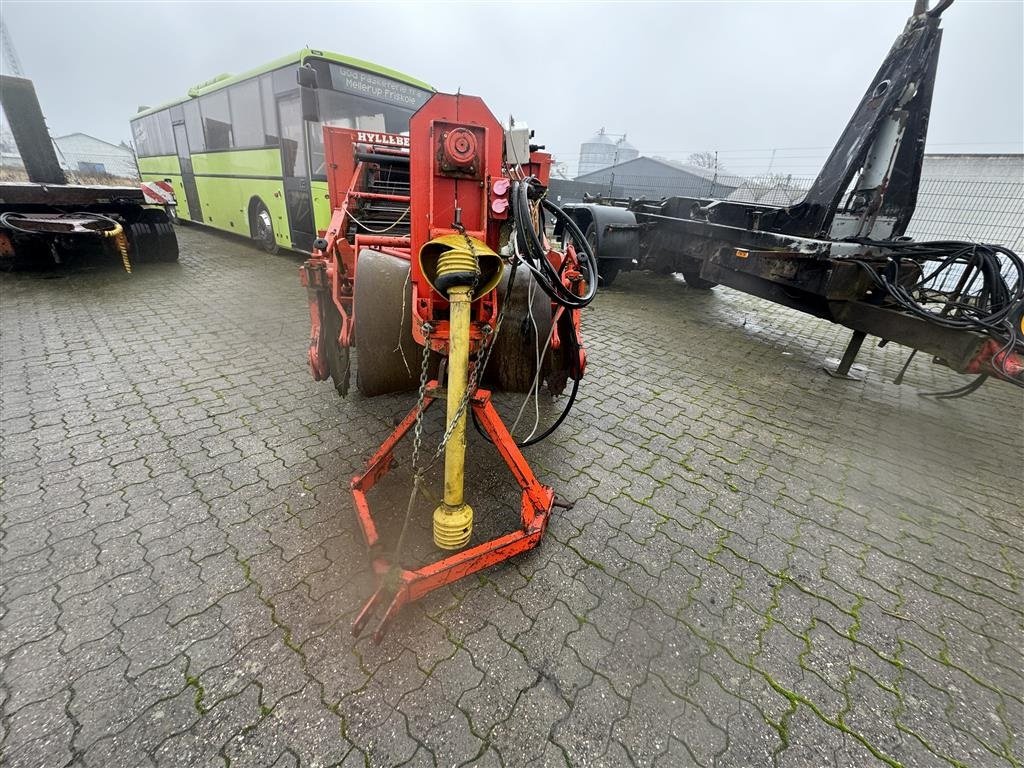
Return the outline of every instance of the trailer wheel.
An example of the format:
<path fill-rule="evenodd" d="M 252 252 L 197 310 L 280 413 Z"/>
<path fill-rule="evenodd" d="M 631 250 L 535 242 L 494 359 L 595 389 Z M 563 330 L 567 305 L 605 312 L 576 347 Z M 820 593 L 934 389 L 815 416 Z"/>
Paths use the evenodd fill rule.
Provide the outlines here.
<path fill-rule="evenodd" d="M 687 285 L 696 290 L 709 290 L 718 285 L 718 283 L 700 278 L 698 272 L 688 271 L 684 271 L 682 274 Z"/>
<path fill-rule="evenodd" d="M 422 359 L 422 348 L 413 340 L 411 330 L 411 284 L 409 280 L 410 262 L 404 259 L 368 249 L 362 249 L 357 258 L 353 303 L 355 318 L 355 342 L 357 355 L 356 376 L 357 389 L 367 397 L 390 393 L 413 390 L 418 386 Z"/>
<path fill-rule="evenodd" d="M 250 222 L 252 237 L 268 254 L 276 254 L 279 250 L 274 231 L 272 218 L 266 206 L 257 199 L 251 207 Z"/>
<path fill-rule="evenodd" d="M 177 261 L 179 257 L 179 249 L 175 231 L 169 215 L 164 210 L 148 209 L 143 212 L 142 218 L 149 223 L 153 229 L 156 239 L 156 247 L 155 260 L 165 262 Z"/>
<path fill-rule="evenodd" d="M 621 268 L 621 263 L 616 259 L 600 259 L 599 254 L 597 231 L 597 225 L 592 221 L 587 227 L 585 231 L 585 237 L 592 250 L 598 257 L 597 263 L 599 275 L 599 285 L 603 287 L 608 287 L 613 283 Z"/>
<path fill-rule="evenodd" d="M 126 232 L 131 260 L 139 262 L 167 262 L 176 261 L 179 257 L 179 249 L 174 229 L 165 211 L 152 209 L 144 209 L 137 220 L 129 225 Z"/>
<path fill-rule="evenodd" d="M 621 265 L 617 260 L 609 259 L 598 259 L 599 281 L 600 286 L 609 287 L 615 280 L 621 269 Z"/>

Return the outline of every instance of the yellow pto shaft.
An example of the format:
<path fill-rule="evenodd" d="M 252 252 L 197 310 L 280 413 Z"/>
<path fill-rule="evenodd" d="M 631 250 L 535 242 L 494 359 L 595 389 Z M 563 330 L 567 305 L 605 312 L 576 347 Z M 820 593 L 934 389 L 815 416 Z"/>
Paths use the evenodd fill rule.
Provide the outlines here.
<path fill-rule="evenodd" d="M 459 409 L 467 388 L 469 353 L 470 314 L 473 290 L 471 286 L 456 285 L 449 288 L 447 294 L 450 305 L 448 373 L 447 378 L 447 425 L 457 419 L 445 448 L 444 493 L 443 503 L 435 509 L 433 517 L 433 535 L 435 544 L 441 549 L 454 550 L 463 548 L 469 541 L 472 530 L 473 510 L 464 500 L 464 468 L 465 464 L 467 408 Z"/>

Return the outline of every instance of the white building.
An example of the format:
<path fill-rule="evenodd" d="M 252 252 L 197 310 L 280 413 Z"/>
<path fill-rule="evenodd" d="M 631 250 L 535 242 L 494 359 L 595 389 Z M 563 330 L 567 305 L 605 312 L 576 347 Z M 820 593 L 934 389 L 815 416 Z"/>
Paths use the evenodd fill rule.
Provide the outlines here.
<path fill-rule="evenodd" d="M 614 165 L 620 164 L 639 156 L 639 151 L 626 140 L 625 134 L 614 137 L 606 132 L 603 126 L 595 135 L 580 145 L 580 151 L 577 177 Z"/>
<path fill-rule="evenodd" d="M 907 234 L 919 240 L 955 239 L 994 243 L 1008 247 L 1018 252 L 1024 252 L 1024 154 L 925 154 L 916 209 Z"/>
<path fill-rule="evenodd" d="M 101 140 L 83 133 L 73 133 L 68 135 L 54 138 L 60 164 L 70 175 L 81 174 L 92 176 L 101 175 L 133 179 L 139 178 L 135 157 L 131 148 L 123 144 L 117 145 Z"/>

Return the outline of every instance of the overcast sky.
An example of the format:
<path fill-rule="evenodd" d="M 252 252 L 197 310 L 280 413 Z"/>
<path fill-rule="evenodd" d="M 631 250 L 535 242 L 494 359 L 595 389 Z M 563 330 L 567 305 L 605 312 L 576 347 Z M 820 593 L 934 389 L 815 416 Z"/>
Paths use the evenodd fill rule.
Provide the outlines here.
<path fill-rule="evenodd" d="M 536 130 L 538 139 L 574 172 L 580 144 L 600 128 L 622 133 L 645 154 L 682 159 L 695 150 L 719 150 L 722 164 L 738 173 L 765 172 L 775 148 L 774 170 L 812 176 L 839 134 L 913 7 L 912 0 L 870 2 L 517 3 L 310 3 L 60 2 L 1 0 L 0 10 L 27 76 L 34 80 L 53 136 L 80 131 L 114 142 L 130 137 L 127 120 L 140 104 L 157 104 L 184 94 L 190 86 L 221 72 L 240 72 L 307 45 L 371 60 L 421 78 L 444 90 L 480 94 L 500 119 L 512 113 Z M 944 36 L 929 136 L 929 152 L 1024 152 L 1024 1 L 959 0 L 943 15 Z"/>

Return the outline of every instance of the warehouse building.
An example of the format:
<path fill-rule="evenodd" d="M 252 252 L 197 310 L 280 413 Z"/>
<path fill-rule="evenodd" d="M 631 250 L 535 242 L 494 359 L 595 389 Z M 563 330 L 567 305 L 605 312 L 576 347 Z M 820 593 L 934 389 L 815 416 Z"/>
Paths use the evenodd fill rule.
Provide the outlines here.
<path fill-rule="evenodd" d="M 921 240 L 964 239 L 1003 245 L 1019 252 L 1024 252 L 1024 154 L 925 154 L 917 208 L 907 234 Z"/>
<path fill-rule="evenodd" d="M 73 133 L 65 136 L 55 137 L 54 143 L 58 151 L 58 157 L 62 167 L 72 175 L 97 176 L 108 176 L 127 179 L 138 179 L 138 172 L 134 152 L 130 147 L 124 144 L 113 144 L 83 133 Z"/>
<path fill-rule="evenodd" d="M 743 183 L 746 179 L 723 172 L 660 158 L 641 156 L 622 163 L 578 176 L 576 181 L 588 184 L 597 184 L 614 190 L 613 197 L 645 197 L 653 199 L 674 195 L 700 197 L 726 197 Z"/>
<path fill-rule="evenodd" d="M 562 202 L 580 201 L 584 194 L 623 197 L 657 199 L 669 196 L 726 197 L 746 181 L 742 178 L 726 173 L 660 158 L 640 156 L 615 165 L 580 175 L 573 181 L 563 181 L 552 185 L 552 193 L 561 197 Z"/>

